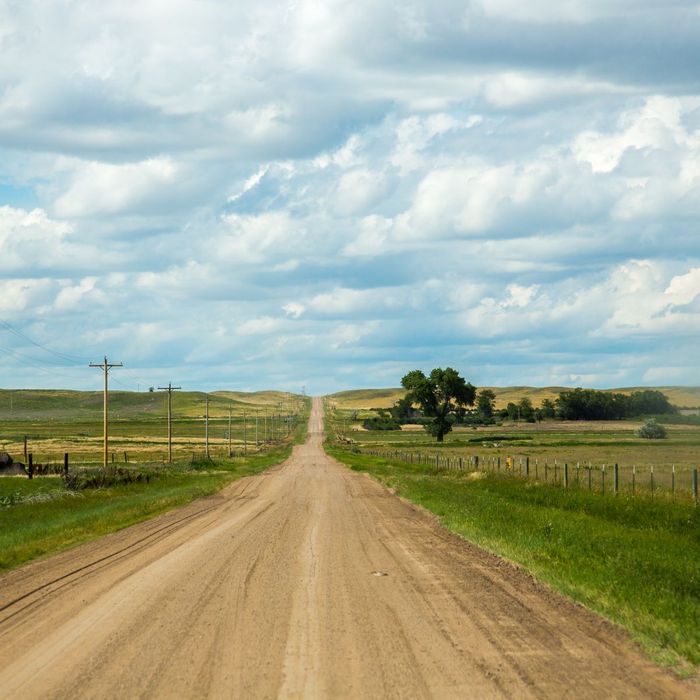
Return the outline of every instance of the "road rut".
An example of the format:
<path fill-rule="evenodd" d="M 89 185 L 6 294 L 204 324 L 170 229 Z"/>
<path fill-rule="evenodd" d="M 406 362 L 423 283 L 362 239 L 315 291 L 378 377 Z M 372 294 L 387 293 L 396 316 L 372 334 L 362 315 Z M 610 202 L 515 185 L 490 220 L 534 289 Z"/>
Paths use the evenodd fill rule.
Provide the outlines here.
<path fill-rule="evenodd" d="M 309 437 L 282 466 L 231 485 L 216 495 L 99 540 L 20 568 L 0 578 L 0 698 L 168 698 L 172 697 L 299 698 L 513 698 L 673 698 L 696 697 L 694 689 L 651 665 L 617 628 L 536 583 L 528 574 L 445 531 L 433 517 L 396 497 L 367 476 L 350 471 L 324 454 L 321 401 L 314 400 Z"/>

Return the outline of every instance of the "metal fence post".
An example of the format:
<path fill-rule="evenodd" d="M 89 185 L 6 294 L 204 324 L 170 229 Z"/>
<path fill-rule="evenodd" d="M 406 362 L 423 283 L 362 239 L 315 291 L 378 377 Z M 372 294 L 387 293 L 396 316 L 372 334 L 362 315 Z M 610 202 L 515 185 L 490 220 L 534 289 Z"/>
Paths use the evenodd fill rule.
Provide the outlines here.
<path fill-rule="evenodd" d="M 618 495 L 619 485 L 619 468 L 617 463 L 615 463 L 614 466 L 614 495 L 616 496 Z"/>
<path fill-rule="evenodd" d="M 569 476 L 568 463 L 565 463 L 564 468 L 564 482 L 565 488 L 568 488 L 569 484 Z"/>

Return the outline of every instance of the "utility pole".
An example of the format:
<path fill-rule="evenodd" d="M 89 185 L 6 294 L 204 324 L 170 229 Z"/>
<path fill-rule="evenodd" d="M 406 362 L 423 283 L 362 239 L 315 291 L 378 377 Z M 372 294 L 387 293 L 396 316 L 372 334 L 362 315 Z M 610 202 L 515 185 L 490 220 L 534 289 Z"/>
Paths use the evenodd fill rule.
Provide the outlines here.
<path fill-rule="evenodd" d="M 209 428 L 208 424 L 209 420 L 209 399 L 207 394 L 205 397 L 205 449 L 206 457 L 209 458 Z"/>
<path fill-rule="evenodd" d="M 123 367 L 123 363 L 109 363 L 105 355 L 104 362 L 100 364 L 94 363 L 90 363 L 89 367 L 99 368 L 103 370 L 104 374 L 104 388 L 103 411 L 103 464 L 106 469 L 108 465 L 108 371 L 114 367 Z"/>
<path fill-rule="evenodd" d="M 172 464 L 172 391 L 177 390 L 181 390 L 181 387 L 173 387 L 169 381 L 168 387 L 158 387 L 159 390 L 168 390 L 167 420 L 168 424 L 168 462 Z"/>
<path fill-rule="evenodd" d="M 232 448 L 231 450 L 232 445 L 231 424 L 231 406 L 229 406 L 228 425 L 228 456 L 230 459 L 232 452 Z"/>

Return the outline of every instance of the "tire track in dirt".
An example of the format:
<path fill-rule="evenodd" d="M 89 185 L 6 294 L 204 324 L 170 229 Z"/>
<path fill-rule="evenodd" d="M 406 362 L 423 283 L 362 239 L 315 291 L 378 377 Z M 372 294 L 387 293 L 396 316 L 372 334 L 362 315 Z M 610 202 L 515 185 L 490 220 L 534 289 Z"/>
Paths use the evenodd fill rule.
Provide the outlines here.
<path fill-rule="evenodd" d="M 677 680 L 648 662 L 620 630 L 535 582 L 530 575 L 445 531 L 432 516 L 393 495 L 366 475 L 353 473 L 323 454 L 322 404 L 315 399 L 308 440 L 279 468 L 237 482 L 217 494 L 149 521 L 16 570 L 0 578 L 0 698 L 281 697 L 600 698 L 698 698 L 697 687 Z"/>

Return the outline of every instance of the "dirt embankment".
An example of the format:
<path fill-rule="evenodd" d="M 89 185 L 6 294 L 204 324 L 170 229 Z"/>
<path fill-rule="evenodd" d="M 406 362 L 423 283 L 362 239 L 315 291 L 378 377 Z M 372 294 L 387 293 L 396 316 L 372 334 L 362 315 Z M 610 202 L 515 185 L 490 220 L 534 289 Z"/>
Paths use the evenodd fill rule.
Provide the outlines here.
<path fill-rule="evenodd" d="M 694 698 L 694 690 L 650 665 L 618 630 L 540 586 L 526 574 L 447 533 L 431 517 L 396 498 L 366 476 L 352 473 L 322 453 L 322 408 L 315 401 L 309 440 L 280 468 L 239 482 L 217 495 L 116 534 L 7 574 L 0 581 L 0 698 L 91 697 L 306 697 L 458 697 Z"/>

